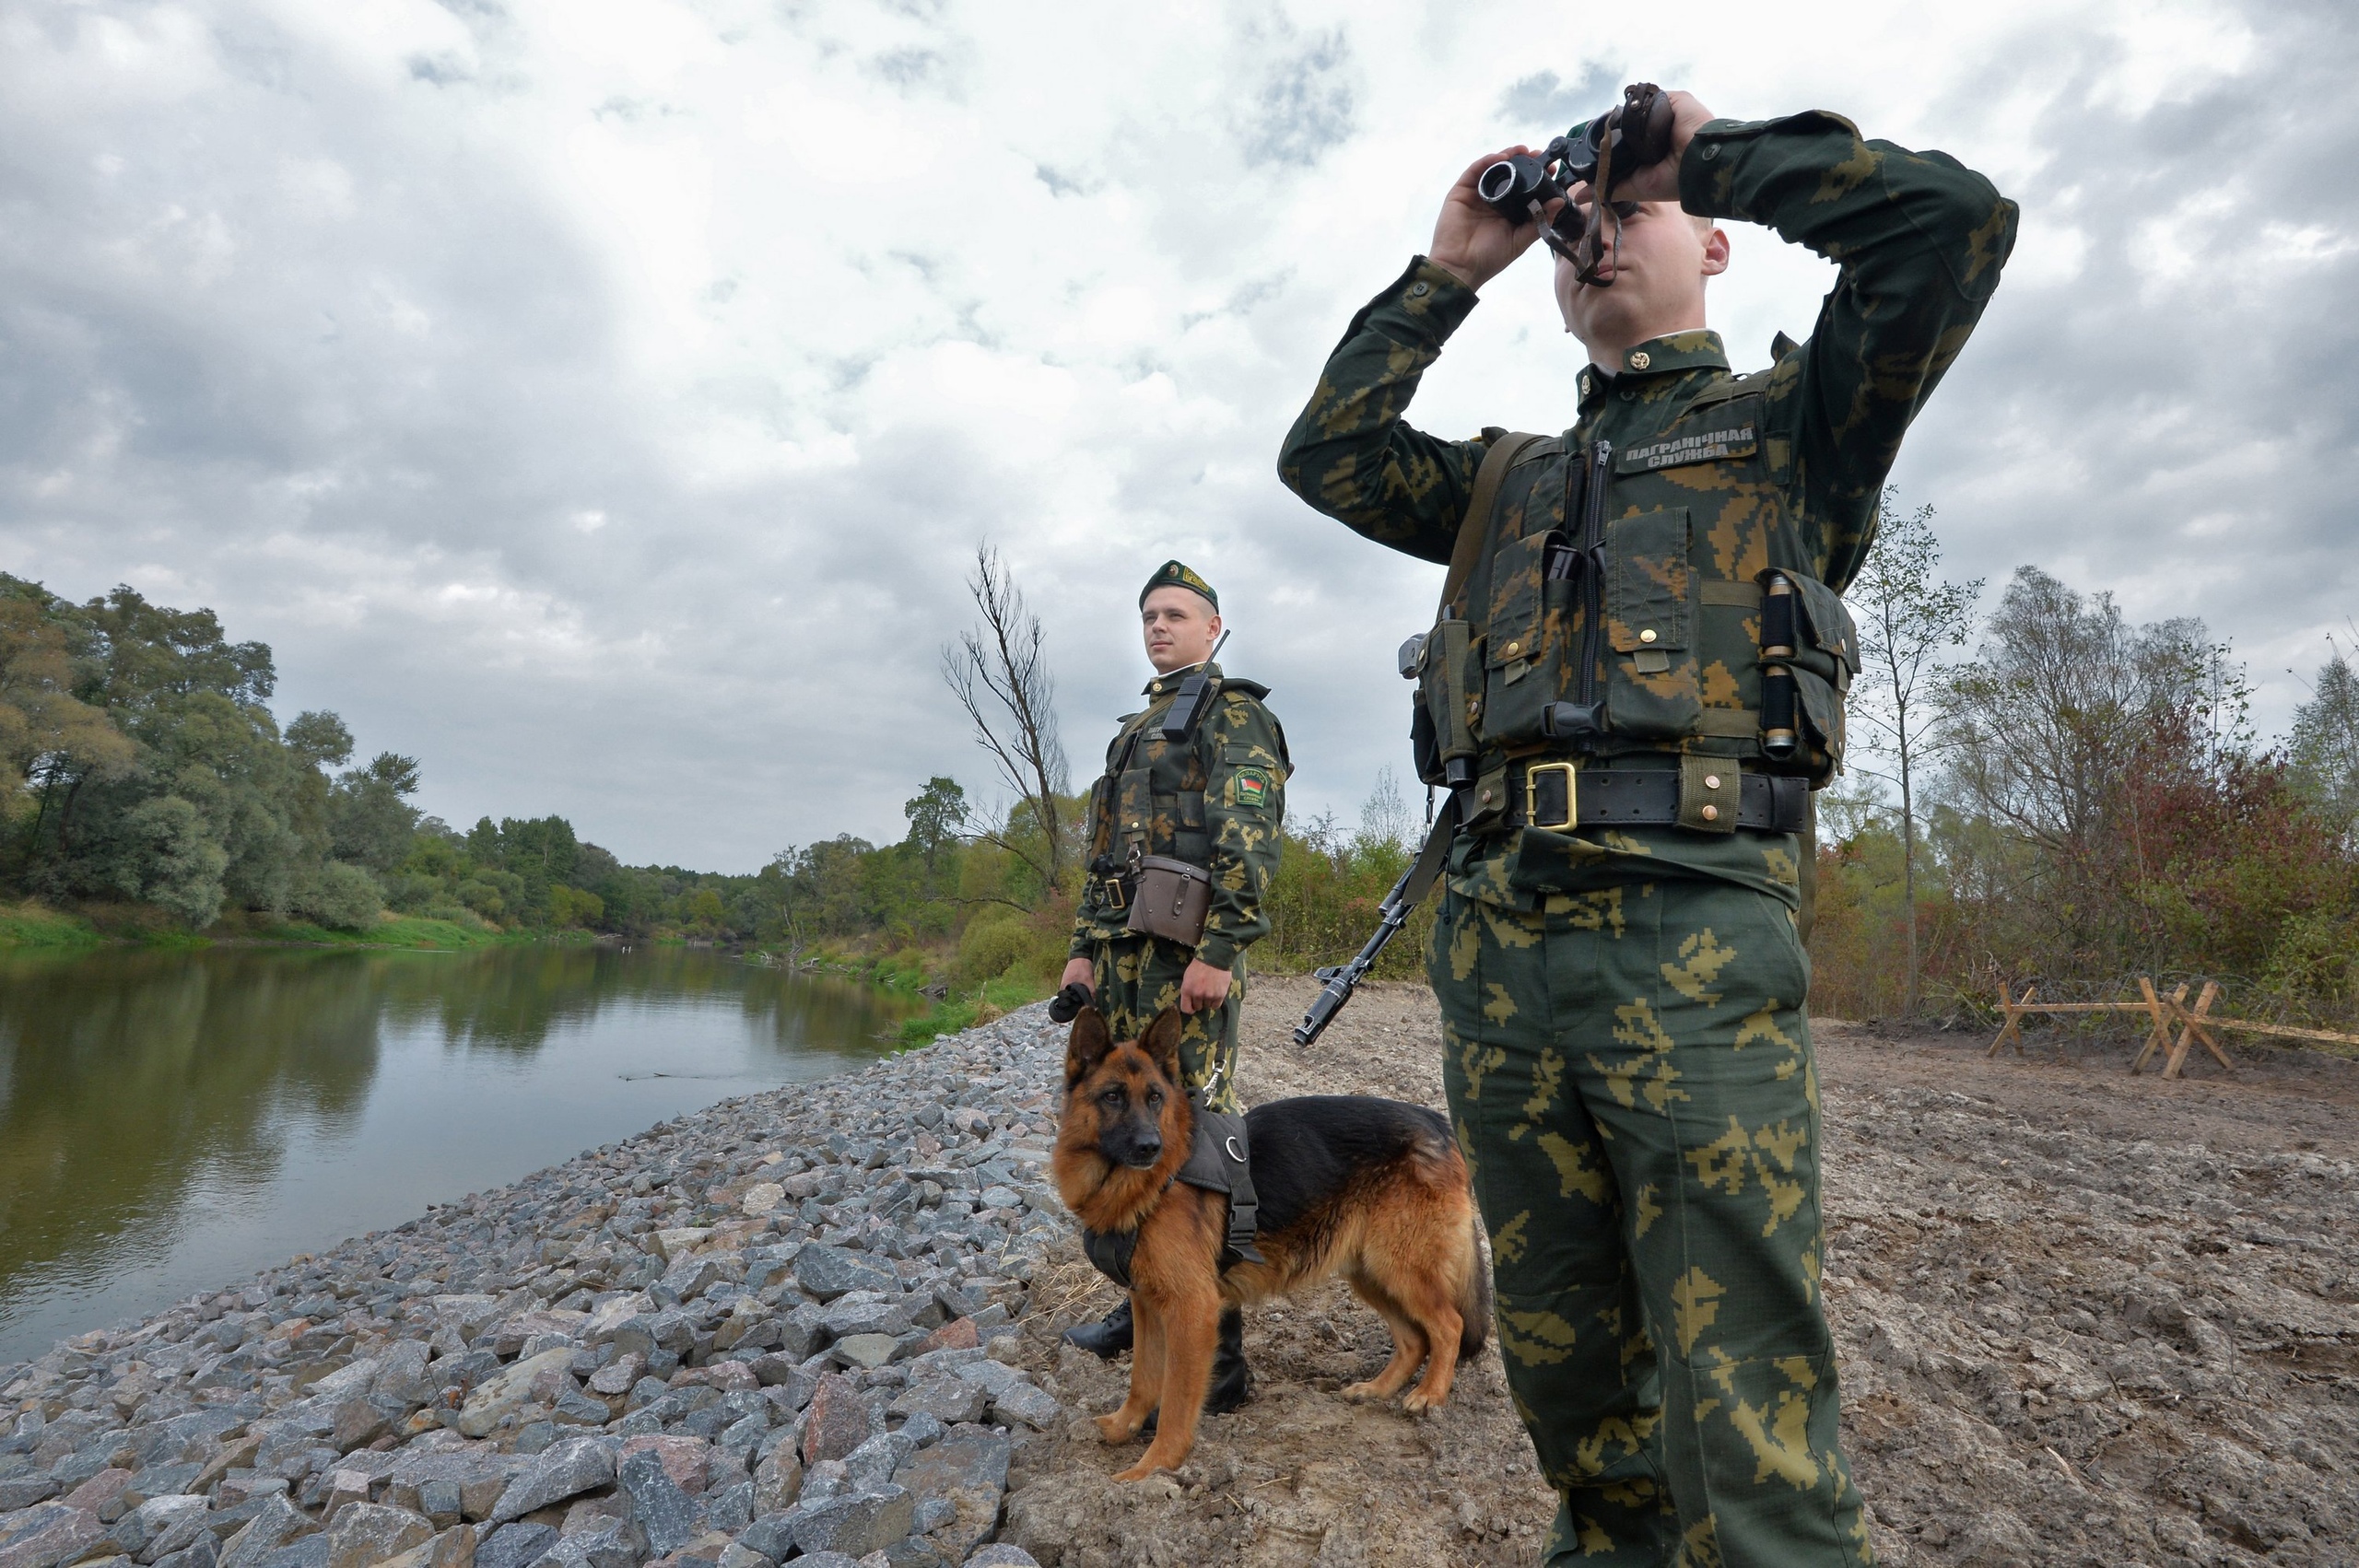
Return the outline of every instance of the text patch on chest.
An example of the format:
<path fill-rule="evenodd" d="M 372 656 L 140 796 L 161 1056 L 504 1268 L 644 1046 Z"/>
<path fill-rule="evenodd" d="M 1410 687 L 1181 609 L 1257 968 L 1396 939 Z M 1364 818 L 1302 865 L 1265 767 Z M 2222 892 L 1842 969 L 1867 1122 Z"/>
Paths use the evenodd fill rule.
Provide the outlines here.
<path fill-rule="evenodd" d="M 1696 462 L 1747 456 L 1755 451 L 1755 427 L 1749 422 L 1716 429 L 1680 433 L 1657 441 L 1629 447 L 1622 450 L 1615 465 L 1617 471 L 1626 473 L 1656 470 Z"/>

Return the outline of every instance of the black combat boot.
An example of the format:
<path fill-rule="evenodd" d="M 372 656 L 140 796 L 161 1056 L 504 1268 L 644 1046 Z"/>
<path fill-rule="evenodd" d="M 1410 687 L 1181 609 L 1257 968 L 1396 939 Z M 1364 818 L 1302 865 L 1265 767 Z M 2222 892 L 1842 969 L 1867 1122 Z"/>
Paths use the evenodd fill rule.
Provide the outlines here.
<path fill-rule="evenodd" d="M 1221 1316 L 1217 1352 L 1203 1410 L 1209 1414 L 1224 1414 L 1234 1410 L 1250 1400 L 1251 1390 L 1251 1378 L 1242 1348 L 1242 1317 L 1239 1306 L 1226 1305 Z"/>
<path fill-rule="evenodd" d="M 1062 1337 L 1064 1341 L 1109 1361 L 1132 1349 L 1133 1337 L 1133 1310 L 1127 1297 L 1099 1322 L 1078 1326 L 1065 1331 Z"/>

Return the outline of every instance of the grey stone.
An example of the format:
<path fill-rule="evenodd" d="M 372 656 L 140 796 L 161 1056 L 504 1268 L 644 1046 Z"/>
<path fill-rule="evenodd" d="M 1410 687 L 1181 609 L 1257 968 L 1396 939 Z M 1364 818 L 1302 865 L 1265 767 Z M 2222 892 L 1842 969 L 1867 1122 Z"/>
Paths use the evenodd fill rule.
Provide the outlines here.
<path fill-rule="evenodd" d="M 898 1433 L 879 1433 L 865 1441 L 843 1460 L 852 1491 L 869 1491 L 892 1480 L 896 1468 L 914 1448 L 914 1441 Z"/>
<path fill-rule="evenodd" d="M 118 1550 L 139 1561 L 152 1563 L 158 1557 L 188 1546 L 201 1529 L 208 1504 L 204 1497 L 171 1494 L 149 1498 L 124 1515 L 109 1533 L 109 1540 Z"/>
<path fill-rule="evenodd" d="M 155 1568 L 217 1568 L 218 1549 L 216 1539 L 209 1531 L 200 1530 L 195 1539 L 186 1546 L 156 1559 Z"/>
<path fill-rule="evenodd" d="M 530 1399 L 533 1382 L 545 1372 L 567 1370 L 572 1355 L 571 1350 L 558 1349 L 521 1360 L 484 1382 L 470 1395 L 461 1411 L 457 1428 L 465 1436 L 480 1438 L 488 1435 L 508 1416 L 512 1415 Z"/>
<path fill-rule="evenodd" d="M 628 1394 L 643 1372 L 646 1364 L 644 1355 L 635 1352 L 626 1352 L 594 1373 L 588 1382 L 589 1392 L 612 1398 Z"/>
<path fill-rule="evenodd" d="M 715 1568 L 775 1568 L 770 1560 L 745 1547 L 740 1541 L 733 1541 L 723 1548 L 715 1563 Z"/>
<path fill-rule="evenodd" d="M 898 1346 L 892 1336 L 879 1334 L 855 1334 L 838 1340 L 830 1352 L 846 1364 L 871 1370 L 885 1365 L 892 1360 Z"/>
<path fill-rule="evenodd" d="M 796 1559 L 797 1568 L 863 1568 L 859 1560 L 842 1552 L 830 1550 L 805 1554 Z"/>
<path fill-rule="evenodd" d="M 899 1285 L 898 1276 L 879 1268 L 866 1257 L 839 1246 L 812 1244 L 803 1248 L 793 1262 L 793 1277 L 803 1292 L 822 1302 L 831 1301 L 853 1290 L 897 1291 Z"/>
<path fill-rule="evenodd" d="M 945 1426 L 980 1421 L 990 1402 L 990 1392 L 979 1384 L 953 1376 L 940 1376 L 912 1382 L 888 1407 L 888 1413 L 910 1417 L 928 1415 Z"/>
<path fill-rule="evenodd" d="M 291 1504 L 282 1493 L 269 1496 L 252 1519 L 229 1540 L 219 1560 L 219 1568 L 255 1568 L 264 1558 L 315 1528 L 312 1521 Z"/>
<path fill-rule="evenodd" d="M 371 1391 L 409 1409 L 430 1402 L 437 1389 L 428 1372 L 428 1349 L 421 1341 L 398 1341 L 378 1358 L 378 1369 Z"/>
<path fill-rule="evenodd" d="M 1060 1423 L 1063 1415 L 1062 1406 L 1044 1390 L 1029 1383 L 1016 1383 L 992 1398 L 989 1413 L 995 1420 L 1010 1426 L 1019 1422 L 1044 1432 Z"/>
<path fill-rule="evenodd" d="M 947 1502 L 955 1511 L 953 1522 L 928 1531 L 937 1549 L 955 1560 L 989 1539 L 996 1526 L 1013 1453 L 1013 1439 L 976 1425 L 956 1428 L 936 1444 L 909 1455 L 895 1470 L 894 1480 L 922 1498 Z"/>
<path fill-rule="evenodd" d="M 757 1519 L 739 1535 L 738 1545 L 773 1562 L 784 1560 L 794 1552 L 793 1527 L 800 1510 L 791 1509 Z"/>
<path fill-rule="evenodd" d="M 464 1515 L 464 1493 L 457 1482 L 447 1480 L 428 1480 L 418 1489 L 417 1509 L 440 1527 L 446 1528 L 460 1522 Z"/>
<path fill-rule="evenodd" d="M 464 1447 L 432 1449 L 402 1455 L 387 1473 L 387 1488 L 381 1501 L 420 1512 L 431 1512 L 425 1505 L 425 1490 L 431 1482 L 447 1481 L 460 1489 L 462 1516 L 468 1521 L 487 1520 L 511 1481 L 531 1466 L 529 1461 L 470 1445 Z"/>
<path fill-rule="evenodd" d="M 256 1568 L 327 1568 L 328 1540 L 325 1533 L 316 1533 L 292 1541 L 262 1558 Z"/>
<path fill-rule="evenodd" d="M 708 1495 L 699 1505 L 703 1527 L 705 1530 L 731 1534 L 742 1531 L 754 1516 L 755 1486 L 751 1480 L 741 1480 Z"/>
<path fill-rule="evenodd" d="M 0 1481 L 0 1513 L 13 1513 L 49 1499 L 60 1490 L 60 1481 L 44 1472 L 15 1477 Z"/>
<path fill-rule="evenodd" d="M 945 1433 L 946 1424 L 933 1415 L 921 1411 L 906 1419 L 898 1430 L 911 1440 L 913 1446 L 925 1446 L 940 1439 Z"/>
<path fill-rule="evenodd" d="M 604 1401 L 577 1389 L 569 1389 L 561 1395 L 552 1413 L 555 1423 L 591 1427 L 602 1427 L 611 1420 L 613 1412 Z"/>
<path fill-rule="evenodd" d="M 831 1336 L 839 1338 L 854 1334 L 880 1333 L 898 1337 L 912 1326 L 906 1314 L 874 1292 L 852 1293 L 819 1309 L 819 1321 Z"/>
<path fill-rule="evenodd" d="M 1041 1568 L 1037 1560 L 1027 1550 L 1010 1543 L 996 1543 L 983 1548 L 967 1558 L 962 1568 Z"/>
<path fill-rule="evenodd" d="M 551 1568 L 637 1568 L 640 1556 L 627 1523 L 618 1519 L 562 1538 L 539 1562 L 551 1564 Z"/>
<path fill-rule="evenodd" d="M 475 1568 L 523 1568 L 546 1553 L 557 1540 L 557 1531 L 552 1526 L 520 1521 L 496 1527 L 476 1548 Z"/>
<path fill-rule="evenodd" d="M 660 1455 L 650 1448 L 626 1456 L 619 1469 L 620 1487 L 628 1503 L 628 1516 L 645 1537 L 651 1550 L 658 1555 L 668 1554 L 696 1537 L 699 1533 L 696 1505 L 686 1492 L 665 1472 Z"/>
<path fill-rule="evenodd" d="M 514 1480 L 501 1495 L 489 1516 L 493 1523 L 504 1523 L 552 1504 L 608 1484 L 616 1479 L 613 1451 L 598 1438 L 578 1437 L 559 1441 L 539 1456 L 531 1468 Z"/>
<path fill-rule="evenodd" d="M 793 1539 L 806 1554 L 832 1550 L 857 1557 L 892 1546 L 908 1536 L 914 1519 L 915 1499 L 904 1487 L 889 1483 L 874 1491 L 848 1495 L 798 1507 Z"/>
<path fill-rule="evenodd" d="M 370 1568 L 432 1539 L 436 1531 L 425 1516 L 405 1510 L 364 1503 L 353 1503 L 339 1512 L 327 1532 L 326 1568 Z"/>

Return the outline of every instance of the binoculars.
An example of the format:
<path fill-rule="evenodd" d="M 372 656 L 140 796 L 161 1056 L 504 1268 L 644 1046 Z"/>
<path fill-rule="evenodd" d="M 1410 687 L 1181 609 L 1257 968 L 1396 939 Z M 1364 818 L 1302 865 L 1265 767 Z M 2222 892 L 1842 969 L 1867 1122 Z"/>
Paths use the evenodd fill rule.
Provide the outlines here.
<path fill-rule="evenodd" d="M 1598 272 L 1607 253 L 1604 236 L 1610 214 L 1614 246 L 1618 247 L 1621 222 L 1631 215 L 1631 204 L 1613 200 L 1614 185 L 1632 173 L 1661 161 L 1669 153 L 1674 116 L 1669 95 L 1651 82 L 1626 86 L 1620 105 L 1552 140 L 1540 155 L 1521 154 L 1493 163 L 1478 178 L 1477 193 L 1492 209 L 1513 224 L 1535 223 L 1549 248 L 1573 263 L 1582 283 L 1609 287 L 1612 278 Z M 1575 184 L 1588 184 L 1592 200 L 1585 209 L 1569 199 Z M 1544 211 L 1551 200 L 1564 203 L 1552 219 Z"/>

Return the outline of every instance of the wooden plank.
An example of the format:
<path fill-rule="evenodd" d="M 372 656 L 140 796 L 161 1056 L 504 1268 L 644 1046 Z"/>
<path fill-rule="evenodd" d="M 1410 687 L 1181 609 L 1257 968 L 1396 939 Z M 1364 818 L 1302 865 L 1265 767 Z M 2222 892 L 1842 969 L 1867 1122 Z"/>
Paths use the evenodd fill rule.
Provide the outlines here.
<path fill-rule="evenodd" d="M 2036 985 L 2026 986 L 2021 1006 L 2012 1000 L 2006 984 L 2002 981 L 2000 987 L 2000 1005 L 2003 1017 L 2002 1027 L 1986 1053 L 1986 1057 L 1995 1057 L 2001 1049 L 2012 1041 L 2019 1057 L 2025 1054 L 2019 1026 L 2022 1009 L 2027 1007 L 2036 991 Z"/>
<path fill-rule="evenodd" d="M 2212 1018 L 2205 1020 L 2211 1028 L 2312 1040 L 2326 1043 L 2359 1046 L 2359 1035 L 2349 1034 L 2226 1018 Z"/>
<path fill-rule="evenodd" d="M 2162 1074 L 2165 1079 L 2179 1079 L 2190 1044 L 2199 1036 L 2224 1069 L 2233 1071 L 2233 1067 L 2204 1026 L 2207 1013 L 2221 991 L 2217 981 L 2207 979 L 2192 1010 L 2174 1008 L 2182 1027 Z"/>
<path fill-rule="evenodd" d="M 2188 989 L 2187 982 L 2181 982 L 2172 992 L 2167 1003 L 2158 997 L 2151 977 L 2141 976 L 2140 982 L 2144 1005 L 2152 1020 L 2152 1025 L 2142 1049 L 2129 1069 L 2133 1075 L 2139 1073 L 2148 1060 L 2159 1052 L 2166 1051 L 2170 1043 L 2170 1024 L 2176 1009 L 2184 1001 Z"/>

